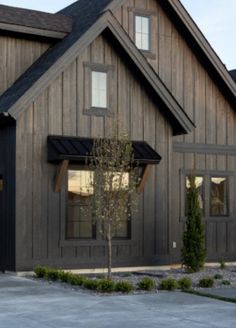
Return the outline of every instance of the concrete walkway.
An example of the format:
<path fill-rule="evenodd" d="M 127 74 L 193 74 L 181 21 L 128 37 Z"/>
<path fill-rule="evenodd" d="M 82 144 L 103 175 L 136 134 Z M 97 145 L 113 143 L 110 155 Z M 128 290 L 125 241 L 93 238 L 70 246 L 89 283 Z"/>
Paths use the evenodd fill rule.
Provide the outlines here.
<path fill-rule="evenodd" d="M 204 293 L 213 295 L 220 296 L 228 298 L 235 299 L 236 302 L 236 288 L 234 287 L 222 287 L 220 288 L 206 288 L 199 290 Z"/>
<path fill-rule="evenodd" d="M 236 326 L 236 305 L 234 304 L 177 292 L 172 293 L 162 292 L 153 295 L 109 296 L 96 296 L 85 294 L 62 287 L 56 284 L 49 284 L 44 282 L 0 274 L 0 328 L 71 328 L 75 327 L 84 328 L 140 328 L 156 328 L 160 327 L 171 328 L 187 328 L 204 327 L 211 328 L 215 327 L 222 328 L 231 328 Z"/>

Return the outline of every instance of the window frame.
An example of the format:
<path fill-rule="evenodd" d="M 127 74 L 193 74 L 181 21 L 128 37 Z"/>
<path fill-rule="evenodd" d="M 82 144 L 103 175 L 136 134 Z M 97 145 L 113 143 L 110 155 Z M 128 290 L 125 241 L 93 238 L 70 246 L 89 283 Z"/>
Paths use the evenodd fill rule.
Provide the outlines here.
<path fill-rule="evenodd" d="M 185 203 L 186 199 L 186 177 L 194 173 L 194 175 L 198 176 L 202 176 L 204 179 L 204 189 L 203 193 L 204 197 L 204 201 L 203 222 L 229 222 L 233 221 L 234 206 L 232 202 L 235 193 L 234 180 L 234 172 L 232 171 L 203 170 L 198 170 L 180 169 L 180 210 L 179 221 L 182 222 L 186 221 Z M 220 177 L 228 179 L 228 192 L 227 207 L 228 213 L 226 217 L 226 215 L 212 216 L 210 214 L 210 192 L 211 178 L 214 177 Z"/>
<path fill-rule="evenodd" d="M 134 16 L 134 41 L 137 48 L 141 51 L 145 53 L 145 52 L 150 53 L 151 51 L 151 16 L 147 14 L 141 14 L 135 13 Z M 139 18 L 144 18 L 148 19 L 148 47 L 147 49 L 141 48 L 139 48 L 137 44 L 136 37 L 138 32 L 137 32 L 136 24 L 137 25 L 136 19 Z M 144 33 L 141 32 L 141 37 Z"/>
<path fill-rule="evenodd" d="M 83 92 L 84 96 L 83 113 L 84 115 L 97 116 L 113 116 L 113 110 L 114 96 L 111 91 L 114 90 L 114 84 L 115 78 L 114 80 L 115 65 L 110 65 L 102 64 L 98 63 L 84 62 L 84 75 Z M 92 72 L 104 73 L 108 74 L 106 80 L 107 88 L 106 93 L 107 99 L 107 107 L 100 107 L 92 106 Z"/>
<path fill-rule="evenodd" d="M 149 50 L 144 50 L 140 49 L 137 47 L 142 53 L 145 57 L 150 59 L 155 60 L 157 55 L 156 52 L 157 42 L 157 37 L 156 32 L 157 34 L 157 29 L 155 21 L 157 20 L 157 17 L 156 12 L 139 8 L 129 8 L 129 12 L 130 12 L 129 18 L 132 23 L 133 27 L 131 28 L 131 32 L 134 44 L 136 45 L 136 18 L 137 16 L 150 18 L 149 19 Z"/>

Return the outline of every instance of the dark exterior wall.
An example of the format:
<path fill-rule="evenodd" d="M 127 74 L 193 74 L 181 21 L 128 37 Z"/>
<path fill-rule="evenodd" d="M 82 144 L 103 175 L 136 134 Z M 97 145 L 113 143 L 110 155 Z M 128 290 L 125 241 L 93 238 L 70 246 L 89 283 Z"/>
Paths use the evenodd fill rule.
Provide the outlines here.
<path fill-rule="evenodd" d="M 169 191 L 171 195 L 171 210 L 169 232 L 171 256 L 170 261 L 179 263 L 183 228 L 182 215 L 183 198 L 184 191 L 182 185 L 184 177 L 183 172 L 189 170 L 215 172 L 229 174 L 231 187 L 230 192 L 230 218 L 218 218 L 214 220 L 205 217 L 208 254 L 208 260 L 218 260 L 222 258 L 236 260 L 236 241 L 234 237 L 236 229 L 236 210 L 235 206 L 236 192 L 234 186 L 236 182 L 236 155 L 234 151 L 236 146 L 236 114 L 216 84 L 212 79 L 184 39 L 160 5 L 157 0 L 129 0 L 122 6 L 115 10 L 115 15 L 131 38 L 134 39 L 134 11 L 143 10 L 150 14 L 152 19 L 152 54 L 147 56 L 147 59 L 159 75 L 163 81 L 196 125 L 196 129 L 190 134 L 173 138 L 174 150 L 171 172 L 172 185 Z M 177 249 L 171 249 L 173 240 L 177 242 Z M 220 144 L 224 150 L 217 148 Z M 180 152 L 179 147 L 179 142 L 182 147 Z"/>
<path fill-rule="evenodd" d="M 115 265 L 135 265 L 163 263 L 169 261 L 169 238 L 170 196 L 166 190 L 171 184 L 170 168 L 172 148 L 172 129 L 152 99 L 151 91 L 147 94 L 142 81 L 129 62 L 118 54 L 104 36 L 101 36 L 60 75 L 51 84 L 17 120 L 16 183 L 16 247 L 17 251 L 16 262 L 17 271 L 30 269 L 37 264 L 53 265 L 59 267 L 80 268 L 85 267 L 102 267 L 106 262 L 106 250 L 103 242 L 65 241 L 62 234 L 66 211 L 65 181 L 61 192 L 56 194 L 53 190 L 57 166 L 47 163 L 46 139 L 49 134 L 94 137 L 109 135 L 112 130 L 113 118 L 91 116 L 83 114 L 87 101 L 89 86 L 86 81 L 84 64 L 89 62 L 113 66 L 111 87 L 112 101 L 112 110 L 119 113 L 121 130 L 128 133 L 131 139 L 138 140 L 145 140 L 164 157 L 160 165 L 153 167 L 145 188 L 144 193 L 140 195 L 140 207 L 132 222 L 132 240 L 115 242 L 113 252 Z"/>
<path fill-rule="evenodd" d="M 0 125 L 0 174 L 3 178 L 3 189 L 0 193 L 0 270 L 15 270 L 15 125 L 13 124 L 4 127 Z"/>
<path fill-rule="evenodd" d="M 0 85 L 0 95 L 10 87 L 17 79 L 20 76 L 50 47 L 51 44 L 46 42 L 42 42 L 24 39 L 2 35 L 0 31 L 0 70 L 1 74 Z"/>

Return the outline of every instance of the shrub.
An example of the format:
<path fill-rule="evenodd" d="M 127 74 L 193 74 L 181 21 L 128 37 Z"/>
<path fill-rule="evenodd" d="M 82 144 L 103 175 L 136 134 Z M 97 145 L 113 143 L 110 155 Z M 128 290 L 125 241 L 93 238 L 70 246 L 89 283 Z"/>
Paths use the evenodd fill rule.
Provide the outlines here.
<path fill-rule="evenodd" d="M 220 269 L 224 270 L 226 267 L 225 261 L 222 259 L 219 261 L 220 267 Z"/>
<path fill-rule="evenodd" d="M 189 176 L 190 185 L 187 191 L 186 199 L 187 201 L 187 210 L 186 229 L 183 235 L 183 247 L 181 251 L 181 261 L 186 267 L 189 272 L 196 272 L 200 270 L 204 266 L 206 255 L 204 226 L 202 220 L 202 210 L 199 203 L 199 192 L 195 182 L 195 176 Z"/>
<path fill-rule="evenodd" d="M 177 281 L 175 279 L 171 278 L 166 278 L 162 280 L 161 281 L 159 287 L 161 290 L 165 290 L 172 291 L 176 289 L 177 289 L 178 285 Z"/>
<path fill-rule="evenodd" d="M 49 268 L 47 270 L 46 268 L 45 278 L 48 280 L 55 281 L 59 279 L 59 274 L 58 270 Z"/>
<path fill-rule="evenodd" d="M 115 291 L 115 285 L 114 281 L 113 281 L 109 279 L 102 279 L 98 281 L 98 287 L 97 289 L 101 292 L 109 293 Z"/>
<path fill-rule="evenodd" d="M 115 291 L 125 293 L 131 293 L 129 292 L 133 291 L 134 287 L 133 284 L 130 283 L 126 281 L 120 281 L 116 283 L 115 287 Z"/>
<path fill-rule="evenodd" d="M 222 285 L 227 286 L 231 285 L 231 282 L 228 280 L 223 280 L 222 283 Z"/>
<path fill-rule="evenodd" d="M 154 289 L 156 286 L 155 281 L 149 277 L 145 277 L 139 281 L 138 285 L 139 289 L 150 291 Z"/>
<path fill-rule="evenodd" d="M 192 284 L 192 283 L 191 279 L 187 277 L 184 277 L 178 280 L 178 284 L 179 288 L 183 290 L 187 290 L 191 288 Z"/>
<path fill-rule="evenodd" d="M 58 278 L 61 282 L 65 282 L 65 283 L 69 282 L 68 280 L 71 273 L 69 272 L 59 271 L 58 274 Z"/>
<path fill-rule="evenodd" d="M 213 287 L 214 283 L 214 279 L 211 277 L 205 277 L 201 279 L 200 278 L 198 285 L 199 287 L 204 288 L 209 288 Z"/>
<path fill-rule="evenodd" d="M 85 277 L 77 275 L 72 273 L 68 273 L 67 276 L 67 282 L 71 284 L 72 285 L 82 286 L 84 283 L 86 279 Z"/>
<path fill-rule="evenodd" d="M 86 288 L 92 290 L 97 290 L 98 288 L 99 281 L 94 279 L 88 279 L 88 278 L 84 280 L 83 285 Z"/>
<path fill-rule="evenodd" d="M 34 269 L 34 273 L 35 272 L 37 278 L 44 278 L 46 274 L 47 269 L 46 267 L 38 266 Z"/>
<path fill-rule="evenodd" d="M 223 279 L 223 275 L 219 274 L 215 274 L 214 277 L 215 280 L 222 279 Z"/>

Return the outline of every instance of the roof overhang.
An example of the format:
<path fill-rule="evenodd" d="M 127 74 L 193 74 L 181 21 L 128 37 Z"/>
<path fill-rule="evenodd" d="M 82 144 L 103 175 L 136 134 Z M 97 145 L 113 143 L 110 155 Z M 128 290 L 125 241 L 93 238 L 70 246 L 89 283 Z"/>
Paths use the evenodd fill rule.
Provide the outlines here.
<path fill-rule="evenodd" d="M 37 28 L 13 24 L 11 24 L 0 22 L 0 31 L 1 31 L 5 34 L 23 35 L 32 36 L 36 36 L 44 38 L 53 39 L 62 39 L 69 33 L 57 31 Z"/>
<path fill-rule="evenodd" d="M 90 157 L 94 143 L 94 139 L 90 138 L 75 137 L 61 136 L 48 136 L 47 144 L 48 146 L 48 161 L 52 163 L 59 163 L 65 160 L 67 160 L 81 164 L 86 164 L 86 159 Z M 161 156 L 147 143 L 144 141 L 132 141 L 135 162 L 140 165 L 159 164 L 161 160 Z"/>

